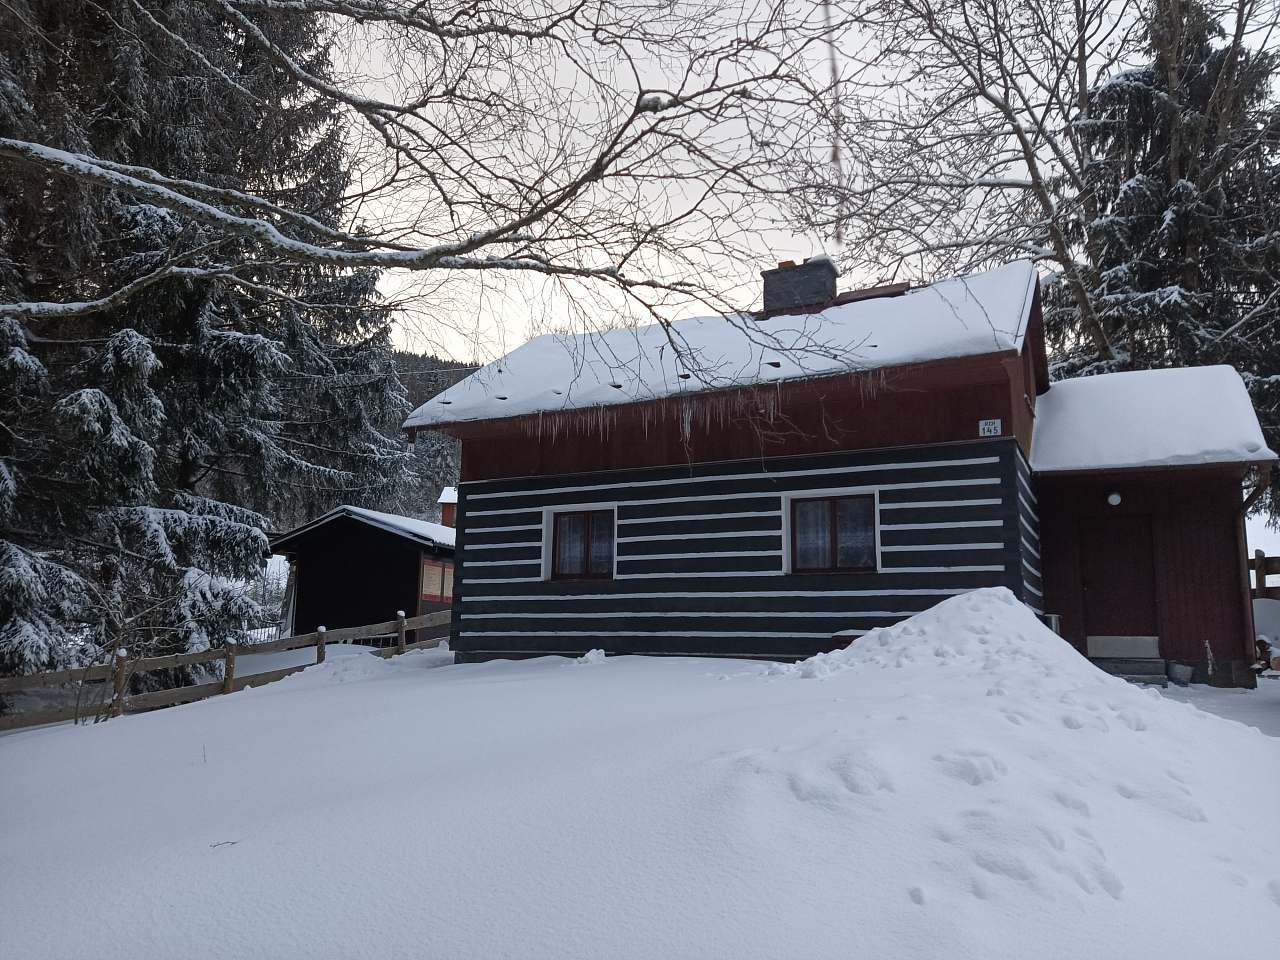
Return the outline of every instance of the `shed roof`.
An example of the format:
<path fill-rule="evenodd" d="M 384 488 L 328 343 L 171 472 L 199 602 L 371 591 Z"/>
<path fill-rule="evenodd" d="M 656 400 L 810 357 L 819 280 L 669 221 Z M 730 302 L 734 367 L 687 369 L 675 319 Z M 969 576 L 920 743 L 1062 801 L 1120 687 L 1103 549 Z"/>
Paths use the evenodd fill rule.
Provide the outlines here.
<path fill-rule="evenodd" d="M 403 537 L 425 546 L 452 550 L 455 543 L 455 529 L 441 524 L 347 505 L 341 505 L 326 513 L 273 539 L 270 546 L 274 553 L 287 553 L 291 544 L 304 535 L 324 525 L 342 518 L 349 518 Z"/>
<path fill-rule="evenodd" d="M 442 488 L 437 504 L 457 504 L 457 490 L 456 486 L 446 486 Z"/>
<path fill-rule="evenodd" d="M 1021 349 L 1038 280 L 1032 263 L 1019 261 L 985 272 L 939 282 L 894 297 L 859 300 L 808 312 L 757 317 L 741 314 L 721 315 L 572 336 L 548 335 L 536 337 L 423 404 L 404 423 L 410 429 L 631 403 L 763 383 L 771 383 L 934 360 Z"/>
<path fill-rule="evenodd" d="M 1239 374 L 1231 366 L 1214 366 L 1123 372 L 1058 381 L 1038 400 L 1030 463 L 1034 471 L 1044 473 L 1204 464 L 1259 463 L 1278 458 L 1266 445 L 1251 399 Z"/>

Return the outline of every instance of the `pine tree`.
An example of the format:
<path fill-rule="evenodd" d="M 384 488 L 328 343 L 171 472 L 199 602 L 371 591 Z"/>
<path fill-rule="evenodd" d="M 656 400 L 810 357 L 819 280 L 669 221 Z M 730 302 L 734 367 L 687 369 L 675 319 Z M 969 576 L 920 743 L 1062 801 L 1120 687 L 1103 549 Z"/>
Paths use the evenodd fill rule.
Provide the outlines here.
<path fill-rule="evenodd" d="M 1201 4 L 1159 3 L 1149 23 L 1150 63 L 1115 76 L 1091 90 L 1090 120 L 1080 127 L 1093 156 L 1086 187 L 1096 215 L 1082 223 L 1077 237 L 1092 277 L 1091 299 L 1116 356 L 1105 361 L 1079 328 L 1076 312 L 1064 297 L 1056 297 L 1047 315 L 1061 358 L 1060 375 L 1219 363 L 1232 364 L 1244 375 L 1271 447 L 1280 448 L 1280 286 L 1280 115 L 1272 91 L 1277 59 L 1269 52 L 1233 53 L 1212 13 Z"/>
<path fill-rule="evenodd" d="M 376 274 L 301 265 L 263 269 L 252 286 L 172 277 L 111 309 L 72 319 L 0 322 L 0 673 L 72 665 L 121 645 L 147 654 L 202 649 L 237 637 L 258 612 L 245 587 L 263 563 L 267 530 L 281 528 L 343 501 L 378 507 L 407 483 L 408 458 L 397 430 L 408 408 L 392 359 L 389 314 L 378 300 Z M 250 46 L 232 40 L 210 5 L 190 0 L 44 0 L 11 0 L 19 23 L 0 39 L 0 133 L 155 169 L 167 176 L 252 192 L 311 215 L 321 227 L 342 221 L 349 165 L 333 104 L 307 92 Z M 177 252 L 197 266 L 213 240 L 199 225 L 124 195 L 85 191 L 72 179 L 34 176 L 17 167 L 0 169 L 0 294 L 16 300 L 83 299 L 143 276 Z M 321 17 L 283 14 L 260 18 L 259 27 L 315 76 L 333 75 Z"/>
<path fill-rule="evenodd" d="M 438 431 L 421 431 L 416 436 L 412 450 L 411 482 L 401 487 L 397 494 L 385 502 L 384 510 L 434 521 L 440 519 L 439 496 L 443 488 L 457 482 L 460 465 L 460 447 L 458 441 Z M 449 361 L 428 353 L 421 354 L 406 350 L 396 350 L 395 357 L 398 374 L 407 391 L 410 409 L 414 409 L 476 370 L 476 366 Z"/>

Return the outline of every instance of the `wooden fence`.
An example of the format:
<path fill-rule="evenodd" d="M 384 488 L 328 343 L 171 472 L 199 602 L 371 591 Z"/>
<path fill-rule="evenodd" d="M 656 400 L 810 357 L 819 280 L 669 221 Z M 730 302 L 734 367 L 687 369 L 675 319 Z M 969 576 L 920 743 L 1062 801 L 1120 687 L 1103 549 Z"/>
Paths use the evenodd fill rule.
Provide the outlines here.
<path fill-rule="evenodd" d="M 73 685 L 77 688 L 76 704 L 0 715 L 0 730 L 97 717 L 110 717 L 189 702 L 275 682 L 312 664 L 302 664 L 262 673 L 236 676 L 236 655 L 264 654 L 315 646 L 315 663 L 324 663 L 328 644 L 394 636 L 397 640 L 393 646 L 370 650 L 370 654 L 386 658 L 412 650 L 439 646 L 442 636 L 408 643 L 407 632 L 449 624 L 451 615 L 448 610 L 411 618 L 399 613 L 393 621 L 329 630 L 322 626 L 315 632 L 266 642 L 243 645 L 232 643 L 222 648 L 184 654 L 144 658 L 131 658 L 125 650 L 118 650 L 112 662 L 74 669 L 0 678 L 0 693 Z M 211 682 L 128 695 L 128 678 L 137 673 L 224 661 L 224 678 Z M 109 682 L 110 698 L 100 696 L 93 702 L 81 695 Z"/>
<path fill-rule="evenodd" d="M 1254 551 L 1254 556 L 1248 560 L 1248 567 L 1253 571 L 1254 581 L 1251 590 L 1251 598 L 1256 599 L 1265 598 L 1280 599 L 1280 586 L 1268 587 L 1267 576 L 1273 574 L 1280 575 L 1280 557 L 1268 557 L 1262 549 Z"/>

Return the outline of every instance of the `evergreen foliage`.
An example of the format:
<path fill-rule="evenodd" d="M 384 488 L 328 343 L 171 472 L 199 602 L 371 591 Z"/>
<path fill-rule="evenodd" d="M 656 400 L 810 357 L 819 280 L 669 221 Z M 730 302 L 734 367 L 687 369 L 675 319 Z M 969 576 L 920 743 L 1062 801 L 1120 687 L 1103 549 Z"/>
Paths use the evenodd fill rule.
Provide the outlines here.
<path fill-rule="evenodd" d="M 1275 54 L 1231 46 L 1211 11 L 1200 4 L 1157 4 L 1147 30 L 1151 62 L 1107 79 L 1092 89 L 1089 118 L 1079 125 L 1093 161 L 1089 164 L 1077 237 L 1092 280 L 1091 299 L 1114 356 L 1105 358 L 1082 333 L 1072 301 L 1056 290 L 1046 316 L 1057 355 L 1056 375 L 1223 363 L 1236 367 L 1246 380 L 1271 447 L 1280 449 L 1280 126 L 1273 86 L 1277 65 Z"/>
<path fill-rule="evenodd" d="M 373 272 L 278 264 L 259 270 L 251 286 L 175 276 L 112 309 L 77 317 L 0 319 L 0 672 L 68 667 L 119 645 L 146 654 L 202 649 L 236 637 L 259 614 L 245 587 L 261 568 L 269 529 L 282 529 L 342 502 L 378 507 L 402 495 L 410 462 L 398 429 L 409 406 L 395 371 L 388 312 L 379 302 Z M 14 16 L 0 35 L 0 136 L 20 137 L 218 188 L 246 190 L 315 218 L 317 231 L 344 220 L 349 164 L 336 109 L 226 30 L 209 3 L 186 0 L 6 0 Z M 89 299 L 141 277 L 178 254 L 194 267 L 229 243 L 242 244 L 238 257 L 253 258 L 253 241 L 210 234 L 199 224 L 123 194 L 86 190 L 79 181 L 16 165 L 0 167 L 0 297 L 18 301 Z M 285 14 L 258 18 L 258 26 L 313 75 L 333 77 L 321 16 Z"/>
<path fill-rule="evenodd" d="M 438 521 L 440 517 L 438 498 L 443 487 L 457 483 L 460 465 L 460 445 L 456 440 L 440 431 L 418 431 L 411 453 L 411 481 L 400 488 L 395 497 L 387 501 L 384 510 L 427 520 Z M 407 392 L 410 410 L 416 408 L 478 368 L 443 359 L 431 354 L 420 354 L 405 350 L 396 350 L 395 355 L 398 375 Z"/>

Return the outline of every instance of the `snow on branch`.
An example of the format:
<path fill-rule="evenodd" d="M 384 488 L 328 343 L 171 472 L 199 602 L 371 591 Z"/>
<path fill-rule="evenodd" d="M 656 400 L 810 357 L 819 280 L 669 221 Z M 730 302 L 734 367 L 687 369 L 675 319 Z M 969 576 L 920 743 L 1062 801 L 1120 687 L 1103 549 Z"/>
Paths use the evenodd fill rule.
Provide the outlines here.
<path fill-rule="evenodd" d="M 777 175 L 782 157 L 807 150 L 823 135 L 808 118 L 824 90 L 809 74 L 839 24 L 824 26 L 815 10 L 794 8 L 783 0 L 759 0 L 744 7 L 537 0 L 523 5 L 457 0 L 428 4 L 398 0 L 201 0 L 208 15 L 255 55 L 236 69 L 201 46 L 207 42 L 188 19 L 130 0 L 142 27 L 136 38 L 159 60 L 186 60 L 185 69 L 249 109 L 258 102 L 256 70 L 265 70 L 333 107 L 350 160 L 351 187 L 338 206 L 311 208 L 291 194 L 290 174 L 271 184 L 236 183 L 98 156 L 83 143 L 53 143 L 12 130 L 0 140 L 0 168 L 70 178 L 98 195 L 131 197 L 199 227 L 200 255 L 176 239 L 155 254 L 144 273 L 121 277 L 105 290 L 85 285 L 59 300 L 31 297 L 0 304 L 0 316 L 71 318 L 114 307 L 165 279 L 221 278 L 237 284 L 257 283 L 260 269 L 294 265 L 336 270 L 446 270 L 531 272 L 619 289 L 646 311 L 669 299 L 714 301 L 723 277 L 754 255 L 740 225 L 773 215 L 786 187 Z M 297 53 L 281 24 L 314 22 L 319 16 L 342 67 L 337 71 Z"/>

